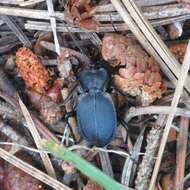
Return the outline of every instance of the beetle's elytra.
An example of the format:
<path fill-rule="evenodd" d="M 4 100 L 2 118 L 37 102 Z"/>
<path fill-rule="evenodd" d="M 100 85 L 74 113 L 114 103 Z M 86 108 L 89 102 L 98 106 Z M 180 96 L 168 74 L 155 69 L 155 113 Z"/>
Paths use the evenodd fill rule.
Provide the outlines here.
<path fill-rule="evenodd" d="M 80 133 L 85 140 L 89 143 L 97 146 L 102 147 L 108 144 L 114 137 L 116 133 L 117 121 L 116 113 L 114 105 L 112 100 L 109 94 L 105 92 L 107 85 L 108 80 L 108 76 L 107 72 L 103 69 L 95 70 L 97 69 L 91 69 L 83 71 L 79 74 L 79 80 L 83 93 L 79 98 L 77 106 L 77 119 Z"/>

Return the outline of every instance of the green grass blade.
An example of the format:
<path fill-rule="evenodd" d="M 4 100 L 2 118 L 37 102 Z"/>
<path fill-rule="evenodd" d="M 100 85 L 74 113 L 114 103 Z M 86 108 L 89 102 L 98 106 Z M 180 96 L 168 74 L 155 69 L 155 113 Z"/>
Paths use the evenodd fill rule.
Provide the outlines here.
<path fill-rule="evenodd" d="M 110 177 L 106 175 L 100 170 L 90 163 L 76 154 L 72 152 L 66 148 L 60 146 L 54 142 L 53 141 L 45 140 L 43 142 L 43 147 L 55 156 L 63 160 L 68 161 L 74 164 L 75 167 L 80 171 L 87 176 L 93 181 L 94 181 L 103 187 L 107 190 L 130 190 L 130 188 L 126 187 L 123 185 L 117 182 Z"/>

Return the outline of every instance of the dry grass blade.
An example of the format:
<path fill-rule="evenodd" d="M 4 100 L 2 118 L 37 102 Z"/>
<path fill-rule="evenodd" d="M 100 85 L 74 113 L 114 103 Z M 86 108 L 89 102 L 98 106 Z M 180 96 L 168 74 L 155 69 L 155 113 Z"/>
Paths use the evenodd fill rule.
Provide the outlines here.
<path fill-rule="evenodd" d="M 181 4 L 168 4 L 170 5 L 154 6 L 150 7 L 146 7 L 142 8 L 142 9 L 144 16 L 150 20 L 159 19 L 170 18 L 182 15 L 188 14 L 190 13 L 190 9 L 189 9 Z M 116 21 L 118 22 L 123 20 L 121 16 L 115 12 L 107 12 L 101 11 L 101 15 L 100 13 L 94 15 L 94 18 L 99 21 L 105 22 L 106 21 Z M 101 10 L 101 7 L 98 8 Z"/>
<path fill-rule="evenodd" d="M 46 0 L 47 5 L 48 9 L 48 14 L 49 12 L 51 26 L 53 33 L 55 46 L 56 52 L 59 56 L 60 54 L 60 47 L 57 35 L 56 28 L 56 22 L 55 15 L 54 11 L 53 4 L 52 0 Z"/>
<path fill-rule="evenodd" d="M 29 112 L 28 111 L 26 107 L 20 98 L 19 97 L 19 101 L 20 107 L 26 120 L 28 127 L 33 137 L 35 142 L 38 149 L 42 149 L 42 146 L 41 142 L 42 140 L 39 134 L 31 117 Z M 40 155 L 44 164 L 45 167 L 49 175 L 55 178 L 56 178 L 56 175 L 53 167 L 49 157 L 47 153 L 40 153 Z"/>
<path fill-rule="evenodd" d="M 161 5 L 170 3 L 174 3 L 177 1 L 173 0 L 159 0 L 161 1 L 153 0 L 137 0 L 135 1 L 138 6 L 146 7 L 146 6 L 150 7 L 148 6 Z M 115 7 L 111 4 L 107 4 L 105 5 L 106 4 L 102 5 L 96 6 L 96 11 L 99 12 L 111 12 L 116 11 Z"/>
<path fill-rule="evenodd" d="M 106 152 L 101 152 L 100 150 L 99 154 L 102 168 L 103 172 L 113 178 L 114 178 L 114 176 L 111 163 L 109 156 L 110 155 Z"/>
<path fill-rule="evenodd" d="M 2 158 L 11 164 L 17 167 L 28 174 L 37 179 L 48 185 L 54 189 L 57 190 L 71 190 L 71 189 L 53 178 L 44 173 L 27 163 L 23 161 L 6 151 L 1 148 L 0 149 L 0 157 Z"/>
<path fill-rule="evenodd" d="M 160 26 L 170 24 L 176 22 L 182 22 L 190 18 L 190 14 L 186 14 L 188 15 L 183 15 L 175 17 L 165 19 L 153 20 L 150 21 L 153 27 Z M 100 24 L 98 28 L 98 31 L 101 32 L 114 32 L 115 30 L 120 31 L 126 31 L 130 30 L 128 26 L 124 23 L 114 23 L 114 28 L 112 24 Z M 25 23 L 25 28 L 31 30 L 50 31 L 52 31 L 50 24 L 45 21 L 44 22 L 40 21 L 34 21 L 28 20 L 26 24 Z M 94 31 L 87 30 L 79 27 L 73 26 L 71 26 L 67 24 L 62 24 L 58 23 L 56 28 L 58 32 L 62 32 L 85 33 L 94 33 Z"/>
<path fill-rule="evenodd" d="M 177 142 L 176 165 L 177 163 L 175 177 L 175 182 L 176 190 L 183 190 L 183 183 L 180 187 L 180 183 L 183 181 L 185 172 L 185 164 L 186 158 L 187 144 L 188 138 L 189 122 L 189 118 L 181 117 L 180 124 L 180 130 Z"/>
<path fill-rule="evenodd" d="M 143 9 L 143 13 L 148 19 L 153 21 L 153 20 L 157 19 L 159 22 L 159 19 L 176 18 L 174 17 L 189 15 L 190 13 L 190 9 L 184 7 L 180 4 L 171 4 L 173 5 L 163 6 L 159 6 L 147 7 Z M 63 13 L 59 11 L 55 11 L 53 15 L 48 15 L 48 11 L 44 10 L 24 8 L 12 7 L 4 6 L 0 6 L 0 14 L 15 16 L 25 17 L 28 18 L 49 20 L 53 18 L 60 20 L 65 20 L 64 14 Z M 101 22 L 112 21 L 122 21 L 122 17 L 116 12 L 115 11 L 115 7 L 113 11 L 112 8 L 110 9 L 110 5 L 105 5 L 101 6 L 97 6 L 97 14 L 93 15 L 94 19 Z"/>
<path fill-rule="evenodd" d="M 183 88 L 190 66 L 190 41 L 189 41 L 186 52 L 183 64 L 181 70 L 181 72 L 174 95 L 171 106 L 171 110 L 168 117 L 166 124 L 161 141 L 160 146 L 158 153 L 158 157 L 156 161 L 156 162 L 152 176 L 149 188 L 149 190 L 152 190 L 154 187 L 159 169 L 165 146 L 167 141 L 167 139 L 173 119 L 174 118 L 177 107 L 180 97 L 182 93 Z"/>
<path fill-rule="evenodd" d="M 130 157 L 127 157 L 126 161 L 125 162 L 122 173 L 121 181 L 123 185 L 129 186 L 133 183 L 134 177 L 136 173 L 137 165 L 139 159 L 139 155 L 142 145 L 144 137 L 144 132 L 145 128 L 143 128 L 140 133 L 133 148 L 130 152 Z"/>
<path fill-rule="evenodd" d="M 144 4 L 144 6 L 159 5 L 165 4 L 172 3 L 176 2 L 176 0 L 158 0 L 160 1 L 154 0 L 136 0 L 135 2 L 139 5 L 143 6 Z"/>
<path fill-rule="evenodd" d="M 32 46 L 31 43 L 24 32 L 22 30 L 19 25 L 18 26 L 16 22 L 15 22 L 14 18 L 10 17 L 12 16 L 3 15 L 2 17 L 1 15 L 2 20 L 6 23 L 13 32 L 23 44 L 23 45 L 27 47 L 31 47 Z"/>
<path fill-rule="evenodd" d="M 24 0 L 1 0 L 0 2 L 3 4 L 10 4 L 17 5 L 22 2 L 24 2 Z"/>
<path fill-rule="evenodd" d="M 18 4 L 21 6 L 28 6 L 32 5 L 46 1 L 44 0 L 27 0 L 29 1 L 25 1 Z"/>
<path fill-rule="evenodd" d="M 35 115 L 31 113 L 32 118 L 38 128 L 38 129 L 40 133 L 43 137 L 43 138 L 47 139 L 51 139 L 55 141 L 57 143 L 59 143 L 59 141 L 57 137 L 53 134 L 52 133 L 48 128 L 44 126 L 44 125 Z M 0 97 L 6 101 L 8 103 L 14 107 L 15 111 L 17 111 L 17 112 L 22 114 L 22 112 L 18 103 L 15 97 L 13 96 L 15 95 L 10 95 L 4 92 L 0 91 Z"/>

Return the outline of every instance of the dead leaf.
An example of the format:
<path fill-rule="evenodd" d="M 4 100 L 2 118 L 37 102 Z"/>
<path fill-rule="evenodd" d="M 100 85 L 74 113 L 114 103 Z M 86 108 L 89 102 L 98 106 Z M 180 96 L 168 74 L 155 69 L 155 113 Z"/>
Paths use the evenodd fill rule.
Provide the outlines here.
<path fill-rule="evenodd" d="M 103 188 L 99 186 L 99 185 L 94 182 L 90 180 L 88 180 L 87 185 L 82 189 L 85 190 L 103 190 Z"/>

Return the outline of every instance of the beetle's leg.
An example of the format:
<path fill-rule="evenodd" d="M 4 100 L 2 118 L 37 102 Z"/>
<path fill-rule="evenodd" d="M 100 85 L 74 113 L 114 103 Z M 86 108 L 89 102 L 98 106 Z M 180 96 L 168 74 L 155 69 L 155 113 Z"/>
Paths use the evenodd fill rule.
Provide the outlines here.
<path fill-rule="evenodd" d="M 75 142 L 74 136 L 72 130 L 71 126 L 70 128 L 69 120 L 68 122 L 69 117 L 74 116 L 74 112 L 69 112 L 65 113 L 65 117 L 64 115 L 66 125 L 65 126 L 65 127 L 61 141 L 61 145 L 65 144 L 63 143 L 66 142 L 66 146 L 70 145 L 69 144 L 69 135 L 71 132 L 71 135 L 73 138 Z"/>
<path fill-rule="evenodd" d="M 120 118 L 120 122 L 122 126 L 126 129 L 127 132 L 128 130 L 128 126 L 125 120 L 124 120 Z"/>
<path fill-rule="evenodd" d="M 62 103 L 58 106 L 65 106 L 71 99 L 75 93 L 76 92 L 78 91 L 78 84 L 75 84 L 70 91 L 68 95 L 63 102 L 64 103 Z"/>
<path fill-rule="evenodd" d="M 61 141 L 61 143 L 62 147 L 65 141 L 66 142 L 66 146 L 70 145 L 69 144 L 69 139 L 68 141 L 69 136 L 68 125 L 68 123 L 66 123 L 63 135 Z"/>
<path fill-rule="evenodd" d="M 127 107 L 136 106 L 137 106 L 136 99 L 137 98 L 135 98 L 130 95 L 126 93 L 124 93 L 119 89 L 115 86 L 113 84 L 109 89 L 119 93 L 120 95 L 124 96 L 127 104 Z"/>
<path fill-rule="evenodd" d="M 74 111 L 69 112 L 65 113 L 65 118 L 64 116 L 66 124 L 70 132 L 70 134 L 72 137 L 75 143 L 77 143 L 77 141 L 74 134 L 73 130 L 69 122 L 69 118 L 75 116 L 76 114 L 76 112 Z"/>
<path fill-rule="evenodd" d="M 70 117 L 75 116 L 76 115 L 75 111 L 70 111 L 72 112 L 66 112 L 64 117 L 66 121 L 67 123 L 69 118 Z"/>

